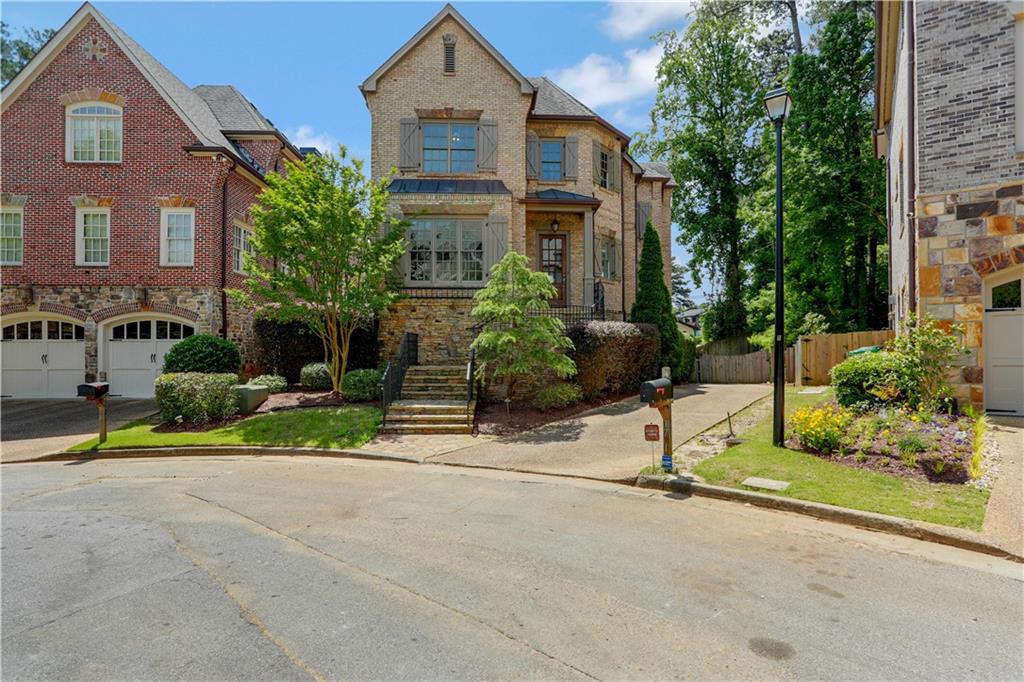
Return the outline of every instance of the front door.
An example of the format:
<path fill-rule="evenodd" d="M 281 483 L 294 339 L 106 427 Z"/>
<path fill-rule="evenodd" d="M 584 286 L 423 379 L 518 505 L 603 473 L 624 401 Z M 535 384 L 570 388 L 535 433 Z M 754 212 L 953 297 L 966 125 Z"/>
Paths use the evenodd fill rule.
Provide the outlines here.
<path fill-rule="evenodd" d="M 568 257 L 567 236 L 563 234 L 542 234 L 540 237 L 541 271 L 550 276 L 557 292 L 556 297 L 549 302 L 552 306 L 565 306 L 567 299 L 566 281 L 568 271 L 567 262 Z"/>

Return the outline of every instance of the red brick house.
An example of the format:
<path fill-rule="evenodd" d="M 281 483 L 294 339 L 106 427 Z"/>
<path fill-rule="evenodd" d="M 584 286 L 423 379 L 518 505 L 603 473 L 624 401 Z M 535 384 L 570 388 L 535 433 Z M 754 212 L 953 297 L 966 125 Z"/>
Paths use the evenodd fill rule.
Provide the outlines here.
<path fill-rule="evenodd" d="M 227 300 L 224 289 L 240 286 L 241 253 L 247 249 L 247 210 L 264 185 L 264 172 L 282 169 L 284 160 L 300 161 L 302 153 L 232 86 L 187 86 L 94 7 L 86 2 L 2 92 L 2 166 L 0 172 L 0 330 L 2 334 L 2 395 L 18 397 L 71 397 L 82 380 L 108 380 L 114 395 L 149 396 L 167 350 L 181 338 L 198 333 L 215 333 L 246 345 L 252 318 Z"/>

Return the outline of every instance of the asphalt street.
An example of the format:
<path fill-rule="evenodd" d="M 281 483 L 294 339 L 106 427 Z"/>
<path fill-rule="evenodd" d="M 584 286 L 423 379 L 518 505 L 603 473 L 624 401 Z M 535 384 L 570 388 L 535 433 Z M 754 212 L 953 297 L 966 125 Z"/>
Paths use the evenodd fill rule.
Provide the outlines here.
<path fill-rule="evenodd" d="M 91 461 L 83 463 L 8 464 L 0 468 L 2 495 L 2 658 L 4 679 L 672 679 L 1023 679 L 1024 579 L 1021 565 L 945 547 L 721 501 L 683 498 L 611 484 L 439 466 L 304 458 L 269 457 Z"/>

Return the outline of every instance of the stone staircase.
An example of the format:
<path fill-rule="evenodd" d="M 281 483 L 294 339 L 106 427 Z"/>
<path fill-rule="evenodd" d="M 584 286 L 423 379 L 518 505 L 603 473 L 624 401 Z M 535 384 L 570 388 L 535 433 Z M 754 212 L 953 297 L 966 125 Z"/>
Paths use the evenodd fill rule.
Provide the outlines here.
<path fill-rule="evenodd" d="M 467 406 L 466 397 L 465 366 L 413 365 L 407 369 L 401 391 L 402 399 L 395 401 L 389 406 L 385 425 L 381 433 L 392 434 L 467 434 L 472 432 L 475 409 L 475 400 Z"/>

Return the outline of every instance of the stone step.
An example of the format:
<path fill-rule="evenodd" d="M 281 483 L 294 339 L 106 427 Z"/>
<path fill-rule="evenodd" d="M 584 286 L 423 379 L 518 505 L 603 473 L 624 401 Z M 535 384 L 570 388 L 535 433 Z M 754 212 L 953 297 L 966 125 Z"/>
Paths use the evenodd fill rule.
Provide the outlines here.
<path fill-rule="evenodd" d="M 402 423 L 394 423 L 390 421 L 381 431 L 382 433 L 398 435 L 405 434 L 419 434 L 430 435 L 453 434 L 472 434 L 472 426 L 465 423 L 459 424 L 433 424 L 429 425 Z"/>
<path fill-rule="evenodd" d="M 424 365 L 410 365 L 406 371 L 426 371 L 449 372 L 454 371 L 461 372 L 465 372 L 465 365 L 461 364 L 457 365 Z"/>
<path fill-rule="evenodd" d="M 404 380 L 404 385 L 416 384 L 419 385 L 464 386 L 466 382 L 463 377 L 436 377 L 423 375 L 417 376 L 409 376 L 407 375 Z"/>
<path fill-rule="evenodd" d="M 393 402 L 389 407 L 389 412 L 407 412 L 429 414 L 464 413 L 466 410 L 466 400 L 412 400 L 406 399 Z M 472 410 L 473 405 L 469 406 Z"/>
<path fill-rule="evenodd" d="M 404 399 L 417 400 L 458 400 L 460 397 L 465 398 L 464 394 L 458 393 L 447 393 L 431 391 L 403 391 L 402 395 Z"/>
<path fill-rule="evenodd" d="M 468 418 L 465 412 L 459 413 L 422 413 L 401 412 L 397 413 L 389 413 L 387 420 L 388 424 L 395 423 L 447 424 L 452 423 L 466 423 Z"/>

